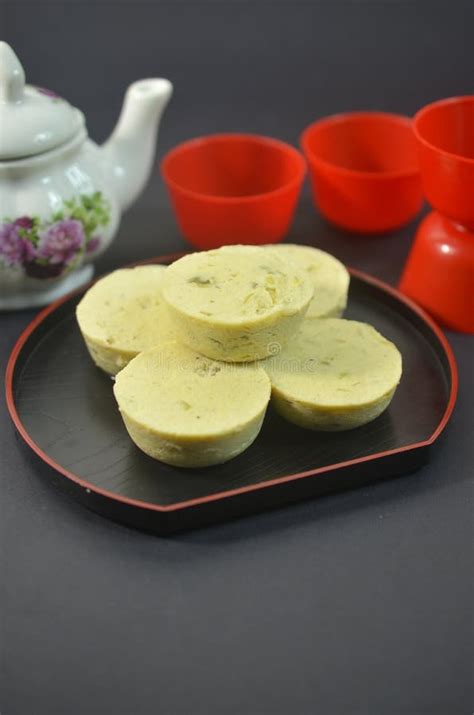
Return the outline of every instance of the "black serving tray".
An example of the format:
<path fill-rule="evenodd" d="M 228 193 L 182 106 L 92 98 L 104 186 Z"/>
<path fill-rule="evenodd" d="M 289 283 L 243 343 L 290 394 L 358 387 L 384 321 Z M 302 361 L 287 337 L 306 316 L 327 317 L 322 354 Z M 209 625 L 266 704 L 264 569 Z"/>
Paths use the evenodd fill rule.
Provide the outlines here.
<path fill-rule="evenodd" d="M 167 466 L 144 455 L 129 439 L 116 406 L 111 379 L 92 365 L 75 321 L 75 309 L 85 289 L 61 299 L 41 312 L 21 335 L 12 352 L 7 369 L 6 392 L 9 413 L 25 442 L 47 466 L 47 474 L 56 484 L 86 506 L 107 517 L 138 528 L 163 534 L 215 522 L 413 472 L 429 460 L 431 449 L 450 418 L 457 394 L 457 371 L 453 354 L 442 332 L 422 310 L 391 287 L 356 270 L 352 270 L 349 303 L 345 317 L 368 322 L 396 344 L 402 353 L 404 369 L 401 383 L 388 410 L 370 424 L 348 432 L 322 433 L 307 431 L 287 423 L 269 408 L 259 437 L 247 451 L 224 465 L 192 470 Z M 165 256 L 149 262 L 167 263 L 178 256 Z"/>

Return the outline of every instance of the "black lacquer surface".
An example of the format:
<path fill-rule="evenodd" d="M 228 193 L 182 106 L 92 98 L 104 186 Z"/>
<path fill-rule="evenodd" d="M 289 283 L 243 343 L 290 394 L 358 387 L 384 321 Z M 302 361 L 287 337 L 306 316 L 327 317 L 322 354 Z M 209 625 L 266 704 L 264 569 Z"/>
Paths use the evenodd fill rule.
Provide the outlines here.
<path fill-rule="evenodd" d="M 109 493 L 98 503 L 91 497 L 91 506 L 107 516 L 113 508 L 106 498 L 140 501 L 145 509 L 150 506 L 168 507 L 217 495 L 211 519 L 199 503 L 193 505 L 191 521 L 188 510 L 175 509 L 164 518 L 160 512 L 143 515 L 139 508 L 129 508 L 125 520 L 135 526 L 163 531 L 225 519 L 227 515 L 226 492 L 249 486 L 254 487 L 272 482 L 260 495 L 250 492 L 232 515 L 253 511 L 300 498 L 358 485 L 413 470 L 422 463 L 417 449 L 407 453 L 403 462 L 387 453 L 424 442 L 435 432 L 446 411 L 451 391 L 451 375 L 445 351 L 436 334 L 420 315 L 390 293 L 356 273 L 352 276 L 347 317 L 370 323 L 398 346 L 403 358 L 403 374 L 401 383 L 388 410 L 375 421 L 355 430 L 333 433 L 316 433 L 293 426 L 269 409 L 260 434 L 252 446 L 235 460 L 207 469 L 181 469 L 168 466 L 143 454 L 129 439 L 116 406 L 112 390 L 112 380 L 93 365 L 84 346 L 75 318 L 75 308 L 82 294 L 72 297 L 46 316 L 32 332 L 18 354 L 13 375 L 13 402 L 20 421 L 30 440 L 62 471 L 69 474 L 56 482 L 68 490 L 73 488 L 68 478 L 86 481 L 90 489 L 98 488 Z M 311 489 L 296 478 L 275 501 L 273 480 L 335 466 L 334 471 L 313 476 Z M 375 456 L 380 462 L 376 470 L 369 460 L 353 467 L 354 460 Z M 73 489 L 85 502 L 84 488 Z"/>

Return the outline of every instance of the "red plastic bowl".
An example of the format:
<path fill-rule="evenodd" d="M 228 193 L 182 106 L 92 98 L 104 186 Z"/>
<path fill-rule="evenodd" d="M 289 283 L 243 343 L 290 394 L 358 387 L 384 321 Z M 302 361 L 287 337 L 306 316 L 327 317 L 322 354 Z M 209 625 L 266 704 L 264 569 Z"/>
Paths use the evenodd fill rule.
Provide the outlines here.
<path fill-rule="evenodd" d="M 474 226 L 474 95 L 441 100 L 427 105 L 416 114 L 414 120 L 414 130 L 418 143 L 420 164 L 425 193 L 430 203 L 443 214 L 473 230 Z"/>
<path fill-rule="evenodd" d="M 163 159 L 161 169 L 181 231 L 189 242 L 198 248 L 209 249 L 232 243 L 263 244 L 281 241 L 287 232 L 292 220 L 305 174 L 305 160 L 295 148 L 280 141 L 257 135 L 237 134 L 218 134 L 186 141 L 170 151 Z"/>
<path fill-rule="evenodd" d="M 421 208 L 423 199 L 417 154 L 417 149 L 411 121 L 408 117 L 380 112 L 356 112 L 327 117 L 312 124 L 301 134 L 301 143 L 309 165 L 312 184 L 314 203 L 328 220 L 345 229 L 361 233 L 376 233 L 390 231 L 403 225 L 415 217 Z"/>
<path fill-rule="evenodd" d="M 436 211 L 432 211 L 421 221 L 400 282 L 400 290 L 424 307 L 441 323 L 452 330 L 474 334 L 474 232 L 470 232 L 458 223 L 454 223 L 448 218 Z"/>
<path fill-rule="evenodd" d="M 420 224 L 400 282 L 401 290 L 418 302 L 446 327 L 474 335 L 474 95 L 437 101 L 421 109 L 415 116 L 414 129 L 418 145 L 422 179 L 427 198 L 435 208 Z"/>

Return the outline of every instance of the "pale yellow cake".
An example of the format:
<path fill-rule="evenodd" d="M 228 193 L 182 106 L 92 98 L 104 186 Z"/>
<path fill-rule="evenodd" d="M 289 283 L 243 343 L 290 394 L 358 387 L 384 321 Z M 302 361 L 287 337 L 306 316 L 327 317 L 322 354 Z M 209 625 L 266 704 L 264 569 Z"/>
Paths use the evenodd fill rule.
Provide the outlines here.
<path fill-rule="evenodd" d="M 176 342 L 171 342 L 144 352 L 134 358 L 117 376 L 114 385 L 114 393 L 128 433 L 137 446 L 149 456 L 169 464 L 182 467 L 203 467 L 225 462 L 243 452 L 258 435 L 270 397 L 271 387 L 267 373 L 258 365 L 232 365 L 212 360 Z"/>
<path fill-rule="evenodd" d="M 118 270 L 97 281 L 86 293 L 77 307 L 76 314 L 80 329 L 92 359 L 98 366 L 110 375 L 114 375 L 140 352 L 170 339 L 175 339 L 175 334 L 167 310 L 161 295 L 161 286 L 166 267 L 159 265 L 146 265 L 138 267 Z"/>
<path fill-rule="evenodd" d="M 400 380 L 402 372 L 402 361 L 400 353 L 394 344 L 386 339 L 371 326 L 361 322 L 333 318 L 320 320 L 307 318 L 303 322 L 299 332 L 279 355 L 269 359 L 263 363 L 272 383 L 272 401 L 275 408 L 283 417 L 302 427 L 318 430 L 343 430 L 355 428 L 377 418 L 388 406 Z"/>
<path fill-rule="evenodd" d="M 270 251 L 281 257 L 286 261 L 291 261 L 300 269 L 306 271 L 314 286 L 314 295 L 306 313 L 306 317 L 317 318 L 341 317 L 346 307 L 350 278 L 349 272 L 341 262 L 329 253 L 313 247 L 294 244 L 273 244 L 266 247 Z"/>
<path fill-rule="evenodd" d="M 263 247 L 235 245 L 185 256 L 166 269 L 163 281 L 163 296 L 169 308 L 173 323 L 181 341 L 206 356 L 229 362 L 246 362 L 261 359 L 277 352 L 298 329 L 313 295 L 313 284 L 305 273 Z"/>

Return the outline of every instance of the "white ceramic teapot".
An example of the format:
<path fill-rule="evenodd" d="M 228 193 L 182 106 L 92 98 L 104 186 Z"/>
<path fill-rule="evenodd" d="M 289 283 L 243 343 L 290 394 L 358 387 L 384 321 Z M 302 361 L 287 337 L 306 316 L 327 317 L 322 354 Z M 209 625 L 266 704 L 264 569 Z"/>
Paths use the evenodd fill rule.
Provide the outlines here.
<path fill-rule="evenodd" d="M 43 305 L 88 281 L 93 273 L 92 261 L 109 245 L 118 227 L 121 212 L 135 200 L 147 182 L 153 163 L 158 123 L 172 93 L 172 85 L 167 79 L 146 79 L 135 82 L 128 88 L 119 120 L 110 138 L 100 148 L 88 138 L 83 114 L 53 92 L 25 84 L 24 70 L 8 43 L 0 42 L 0 310 Z"/>

